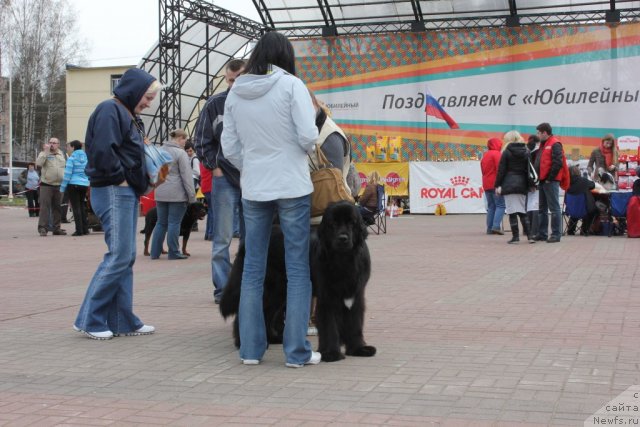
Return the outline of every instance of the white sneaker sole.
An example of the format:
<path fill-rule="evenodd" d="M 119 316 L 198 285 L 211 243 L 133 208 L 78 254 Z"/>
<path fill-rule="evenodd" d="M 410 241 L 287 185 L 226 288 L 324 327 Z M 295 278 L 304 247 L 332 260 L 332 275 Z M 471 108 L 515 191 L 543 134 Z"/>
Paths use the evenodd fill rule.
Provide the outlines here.
<path fill-rule="evenodd" d="M 151 330 L 141 331 L 139 330 L 127 333 L 121 334 L 114 334 L 114 336 L 133 336 L 150 335 L 155 333 L 155 327 Z"/>
<path fill-rule="evenodd" d="M 112 339 L 115 335 L 114 334 L 102 336 L 96 335 L 93 333 L 82 330 L 73 325 L 73 327 L 74 331 L 82 333 L 91 339 L 96 340 L 108 340 Z"/>
<path fill-rule="evenodd" d="M 291 368 L 301 368 L 305 366 L 306 365 L 316 365 L 320 363 L 321 359 L 321 353 L 312 351 L 311 359 L 303 364 L 285 363 L 285 366 Z"/>

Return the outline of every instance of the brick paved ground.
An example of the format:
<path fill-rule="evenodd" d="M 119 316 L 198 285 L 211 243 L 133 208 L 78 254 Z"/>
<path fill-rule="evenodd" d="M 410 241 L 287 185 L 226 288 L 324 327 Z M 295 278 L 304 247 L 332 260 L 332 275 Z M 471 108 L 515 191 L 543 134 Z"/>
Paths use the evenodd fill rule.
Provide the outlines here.
<path fill-rule="evenodd" d="M 281 346 L 271 346 L 261 366 L 241 366 L 231 340 L 231 327 L 221 319 L 212 300 L 209 273 L 209 247 L 201 232 L 191 235 L 191 259 L 184 261 L 150 260 L 140 255 L 135 267 L 135 305 L 138 316 L 159 329 L 153 336 L 124 337 L 102 342 L 90 340 L 70 329 L 88 282 L 104 250 L 102 235 L 38 237 L 35 222 L 20 209 L 0 209 L 0 267 L 2 271 L 0 317 L 0 425 L 222 425 L 255 424 L 278 425 L 577 425 L 631 385 L 640 384 L 640 239 L 593 237 L 567 237 L 559 244 L 507 245 L 508 236 L 485 236 L 483 216 L 409 216 L 389 221 L 389 234 L 369 238 L 374 271 L 368 289 L 366 340 L 379 348 L 375 358 L 354 358 L 297 369 L 285 369 Z"/>

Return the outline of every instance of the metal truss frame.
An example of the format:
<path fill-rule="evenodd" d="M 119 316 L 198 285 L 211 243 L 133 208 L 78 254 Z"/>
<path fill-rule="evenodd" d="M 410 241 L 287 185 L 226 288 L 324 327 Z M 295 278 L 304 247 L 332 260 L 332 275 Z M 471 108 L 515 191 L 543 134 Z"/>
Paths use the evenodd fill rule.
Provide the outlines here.
<path fill-rule="evenodd" d="M 151 114 L 141 114 L 147 126 L 147 134 L 156 142 L 168 141 L 170 129 L 187 128 L 195 110 L 183 112 L 183 100 L 189 98 L 206 99 L 209 94 L 215 93 L 224 80 L 220 77 L 222 69 L 210 69 L 207 59 L 210 55 L 222 55 L 230 59 L 240 52 L 243 48 L 235 52 L 224 52 L 217 48 L 234 35 L 246 39 L 245 46 L 262 35 L 266 31 L 263 25 L 202 0 L 159 0 L 160 15 L 158 44 L 147 57 L 143 59 L 141 67 L 155 75 L 165 86 L 159 96 L 159 105 L 157 110 Z M 206 82 L 201 95 L 196 96 L 183 93 L 183 86 L 188 79 L 196 74 L 203 76 Z M 183 36 L 190 28 L 203 24 L 206 42 L 201 46 L 189 42 Z M 188 46 L 195 48 L 195 53 L 188 57 L 184 57 L 180 49 Z"/>
<path fill-rule="evenodd" d="M 247 51 L 249 44 L 267 31 L 275 30 L 295 39 L 401 32 L 439 31 L 494 27 L 510 27 L 530 25 L 615 24 L 622 22 L 640 21 L 640 11 L 636 8 L 616 8 L 624 4 L 631 4 L 631 0 L 610 0 L 608 9 L 562 12 L 554 11 L 554 7 L 567 5 L 549 6 L 544 13 L 538 13 L 542 8 L 536 8 L 536 13 L 522 1 L 508 0 L 509 9 L 466 12 L 458 12 L 444 19 L 441 15 L 423 13 L 420 0 L 394 0 L 399 3 L 411 3 L 411 14 L 402 15 L 354 18 L 347 20 L 336 20 L 329 0 L 316 0 L 317 5 L 309 6 L 271 7 L 269 0 L 252 0 L 262 23 L 253 21 L 203 0 L 159 0 L 160 19 L 159 26 L 159 43 L 143 61 L 141 67 L 153 73 L 167 86 L 161 94 L 157 111 L 146 115 L 148 133 L 156 142 L 167 141 L 169 130 L 180 127 L 187 128 L 196 115 L 199 103 L 189 111 L 183 111 L 183 100 L 197 98 L 201 100 L 218 91 L 223 81 L 221 68 L 211 70 L 207 58 L 211 55 L 224 55 L 230 59 Z M 294 20 L 277 22 L 273 18 L 273 12 L 288 11 L 290 16 L 295 16 L 297 11 L 316 7 L 321 11 L 321 20 L 303 22 Z M 201 46 L 190 44 L 183 36 L 190 28 L 204 24 L 206 42 Z M 200 95 L 182 93 L 184 83 L 193 76 L 197 76 L 207 82 Z M 238 36 L 247 40 L 239 50 L 226 53 L 219 48 L 230 36 Z M 196 52 L 186 59 L 181 52 L 181 47 L 190 47 Z M 381 3 L 377 0 L 367 0 L 366 4 Z M 592 1 L 592 5 L 604 3 Z"/>

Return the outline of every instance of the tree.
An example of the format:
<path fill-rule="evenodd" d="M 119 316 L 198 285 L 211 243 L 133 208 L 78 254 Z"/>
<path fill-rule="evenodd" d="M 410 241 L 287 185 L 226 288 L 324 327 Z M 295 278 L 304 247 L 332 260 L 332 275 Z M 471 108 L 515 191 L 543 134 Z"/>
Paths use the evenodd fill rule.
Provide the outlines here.
<path fill-rule="evenodd" d="M 7 3 L 9 19 L 4 18 L 5 26 L 0 33 L 10 32 L 11 46 L 6 47 L 11 51 L 11 59 L 12 79 L 14 90 L 14 157 L 27 160 L 38 150 L 40 145 L 52 136 L 56 136 L 64 141 L 66 135 L 64 93 L 64 79 L 65 65 L 79 58 L 75 58 L 79 43 L 71 31 L 75 25 L 75 14 L 66 0 L 0 0 Z M 53 135 L 54 129 L 62 131 Z M 0 44 L 8 37 L 2 37 Z"/>

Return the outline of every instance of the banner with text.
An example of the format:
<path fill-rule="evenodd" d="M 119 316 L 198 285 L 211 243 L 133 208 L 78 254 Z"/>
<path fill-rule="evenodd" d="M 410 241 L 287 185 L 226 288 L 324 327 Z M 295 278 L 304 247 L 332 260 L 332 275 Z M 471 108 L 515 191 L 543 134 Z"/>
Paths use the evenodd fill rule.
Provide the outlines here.
<path fill-rule="evenodd" d="M 420 141 L 410 149 L 425 150 L 425 140 L 434 143 L 469 144 L 484 148 L 489 137 L 500 137 L 509 130 L 516 129 L 525 134 L 535 133 L 535 125 L 549 121 L 570 154 L 575 150 L 587 158 L 606 133 L 614 133 L 617 138 L 640 138 L 638 115 L 640 108 L 640 23 L 628 23 L 615 26 L 591 25 L 552 27 L 529 26 L 497 29 L 493 28 L 404 34 L 387 34 L 359 37 L 295 41 L 296 53 L 301 59 L 302 77 L 332 111 L 334 120 L 347 132 L 356 135 L 400 135 L 404 140 Z M 426 95 L 428 89 L 461 128 L 452 130 L 443 120 L 425 115 Z"/>
<path fill-rule="evenodd" d="M 481 170 L 479 161 L 460 161 L 456 162 L 410 162 L 410 203 L 411 213 L 434 213 L 438 204 L 444 204 L 447 213 L 486 213 L 483 195 Z"/>
<path fill-rule="evenodd" d="M 385 191 L 387 196 L 409 196 L 408 188 L 409 178 L 409 162 L 391 162 L 389 163 L 356 163 L 355 166 L 360 178 L 361 186 L 360 195 L 365 189 L 368 176 L 374 171 L 377 171 L 385 184 Z"/>

